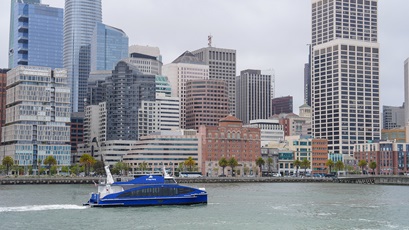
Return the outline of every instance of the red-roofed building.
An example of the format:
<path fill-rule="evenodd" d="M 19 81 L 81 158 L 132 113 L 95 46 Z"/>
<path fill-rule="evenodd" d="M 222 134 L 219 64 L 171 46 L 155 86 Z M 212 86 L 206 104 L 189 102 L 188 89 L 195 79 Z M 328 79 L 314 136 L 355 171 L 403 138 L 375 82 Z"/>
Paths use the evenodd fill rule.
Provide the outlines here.
<path fill-rule="evenodd" d="M 243 124 L 241 120 L 231 115 L 228 116 L 219 120 L 219 126 L 205 126 L 203 125 L 199 127 L 199 156 L 202 160 L 202 164 L 200 167 L 203 175 L 212 176 L 222 175 L 222 168 L 218 165 L 218 161 L 224 156 L 227 160 L 233 157 L 237 160 L 239 165 L 235 167 L 236 175 L 248 174 L 250 169 L 255 166 L 256 159 L 261 156 L 260 140 L 260 129 L 258 128 L 243 127 Z M 225 175 L 231 175 L 231 167 L 225 167 Z"/>

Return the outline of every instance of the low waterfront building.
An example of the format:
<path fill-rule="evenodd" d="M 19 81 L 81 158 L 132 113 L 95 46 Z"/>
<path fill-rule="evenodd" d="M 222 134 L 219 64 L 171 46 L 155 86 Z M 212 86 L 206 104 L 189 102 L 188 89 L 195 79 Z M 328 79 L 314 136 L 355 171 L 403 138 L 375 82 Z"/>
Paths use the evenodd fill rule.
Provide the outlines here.
<path fill-rule="evenodd" d="M 278 173 L 279 171 L 279 149 L 266 145 L 268 146 L 262 146 L 261 149 L 261 156 L 265 162 L 265 164 L 263 165 L 261 170 L 263 175 L 267 175 L 269 173 Z M 269 164 L 269 159 L 271 159 L 270 162 Z"/>
<path fill-rule="evenodd" d="M 312 173 L 318 173 L 320 174 L 327 173 L 327 168 L 326 163 L 328 160 L 328 140 L 324 139 L 312 139 L 312 144 L 311 148 L 312 152 L 311 162 L 312 166 Z"/>
<path fill-rule="evenodd" d="M 255 128 L 243 127 L 243 124 L 241 120 L 231 115 L 219 120 L 219 126 L 205 126 L 203 125 L 199 127 L 199 149 L 201 157 L 201 164 L 200 166 L 202 173 L 211 176 L 216 176 L 222 174 L 222 168 L 218 165 L 218 161 L 224 156 L 227 160 L 234 157 L 239 164 L 236 169 L 240 175 L 244 175 L 244 165 L 254 168 L 256 159 L 261 156 L 260 139 L 260 128 Z M 231 167 L 226 167 L 226 174 L 231 173 Z"/>
<path fill-rule="evenodd" d="M 123 157 L 123 162 L 128 164 L 132 173 L 141 173 L 144 164 L 146 164 L 144 170 L 150 172 L 161 171 L 163 166 L 173 174 L 180 164 L 190 157 L 200 166 L 201 164 L 201 158 L 199 157 L 198 144 L 198 139 L 196 130 L 176 130 L 174 131 L 160 131 L 146 136 L 142 136 L 139 141 L 137 141 L 130 151 Z"/>
<path fill-rule="evenodd" d="M 251 120 L 249 125 L 244 125 L 244 127 L 246 127 L 259 128 L 261 132 L 261 147 L 266 146 L 271 142 L 277 142 L 277 143 L 284 140 L 284 132 L 283 127 L 279 122 L 277 119 L 260 119 L 256 120 Z"/>
<path fill-rule="evenodd" d="M 295 158 L 294 157 L 294 153 L 293 151 L 284 149 L 280 149 L 278 154 L 279 168 L 279 172 L 282 176 L 286 176 L 295 175 L 297 170 L 293 163 Z"/>
<path fill-rule="evenodd" d="M 360 144 L 354 145 L 354 156 L 358 162 L 361 160 L 365 160 L 368 164 L 364 170 L 368 170 L 368 172 L 373 172 L 369 167 L 370 162 L 376 162 L 377 168 L 376 166 L 375 172 L 376 174 L 387 175 L 402 175 L 409 172 L 409 143 L 398 143 L 391 141 L 380 141 L 380 142 Z"/>
<path fill-rule="evenodd" d="M 297 136 L 286 136 L 285 139 L 288 143 L 288 149 L 293 151 L 294 153 L 294 160 L 297 160 L 302 161 L 306 158 L 311 164 L 307 170 L 310 174 L 312 167 L 312 140 L 313 140 L 311 136 L 301 136 L 295 135 Z"/>

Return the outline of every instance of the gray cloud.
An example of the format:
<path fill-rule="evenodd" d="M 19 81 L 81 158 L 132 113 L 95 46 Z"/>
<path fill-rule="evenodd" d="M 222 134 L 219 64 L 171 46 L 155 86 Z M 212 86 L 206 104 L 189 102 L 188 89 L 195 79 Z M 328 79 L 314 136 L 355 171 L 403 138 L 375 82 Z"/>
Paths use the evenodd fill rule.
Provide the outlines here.
<path fill-rule="evenodd" d="M 184 0 L 103 0 L 103 22 L 109 25 L 123 29 L 128 35 L 130 39 L 130 44 L 157 46 L 161 49 L 164 63 L 169 63 L 186 50 L 192 50 L 207 46 L 207 38 L 208 34 L 213 34 L 213 46 L 236 49 L 238 56 L 237 74 L 244 69 L 265 69 L 274 68 L 276 73 L 276 96 L 293 95 L 295 108 L 303 103 L 303 72 L 304 64 L 307 60 L 308 50 L 307 44 L 310 43 L 310 18 L 311 0 L 215 0 L 194 1 Z M 409 32 L 406 28 L 406 24 L 409 20 L 409 0 L 385 0 L 379 2 L 379 34 L 381 46 L 381 96 L 382 104 L 391 105 L 400 105 L 403 100 L 403 62 L 409 55 Z M 0 30 L 8 32 L 0 34 L 0 66 L 7 67 L 7 59 L 10 1 L 2 1 L 0 9 Z M 43 3 L 58 7 L 64 7 L 64 0 L 43 0 Z"/>

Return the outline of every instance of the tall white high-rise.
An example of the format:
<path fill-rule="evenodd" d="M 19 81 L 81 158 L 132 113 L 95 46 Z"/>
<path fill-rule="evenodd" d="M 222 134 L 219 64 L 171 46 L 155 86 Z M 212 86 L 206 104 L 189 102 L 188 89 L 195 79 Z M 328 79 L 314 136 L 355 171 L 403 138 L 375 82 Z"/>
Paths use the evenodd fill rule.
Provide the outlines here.
<path fill-rule="evenodd" d="M 352 154 L 354 144 L 380 139 L 379 60 L 379 44 L 377 40 L 378 23 L 377 19 L 378 0 L 312 0 L 312 56 L 311 67 L 312 89 L 312 130 L 315 138 L 328 139 L 329 151 L 336 153 Z"/>
<path fill-rule="evenodd" d="M 404 94 L 405 98 L 404 100 L 405 120 L 404 119 L 405 126 L 409 121 L 409 58 L 405 60 L 404 65 Z"/>
<path fill-rule="evenodd" d="M 192 52 L 192 53 L 202 61 L 209 66 L 209 79 L 216 80 L 224 80 L 227 84 L 228 88 L 229 102 L 229 110 L 230 114 L 235 115 L 235 94 L 236 62 L 236 50 L 230 49 L 211 47 L 211 39 L 208 47 L 202 48 Z"/>
<path fill-rule="evenodd" d="M 167 76 L 171 85 L 172 97 L 180 97 L 180 127 L 185 130 L 186 124 L 186 81 L 194 79 L 209 79 L 209 66 L 200 60 L 190 52 L 186 51 L 171 63 L 163 66 L 163 75 Z"/>

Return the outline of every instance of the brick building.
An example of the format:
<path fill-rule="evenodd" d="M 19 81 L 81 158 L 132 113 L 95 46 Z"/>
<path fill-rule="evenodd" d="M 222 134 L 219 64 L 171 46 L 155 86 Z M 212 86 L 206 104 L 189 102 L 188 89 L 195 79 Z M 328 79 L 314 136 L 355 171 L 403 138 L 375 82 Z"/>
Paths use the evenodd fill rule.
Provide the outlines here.
<path fill-rule="evenodd" d="M 328 159 L 328 140 L 324 139 L 313 139 L 312 142 L 312 173 L 318 173 L 322 174 L 323 173 L 327 173 L 326 163 Z"/>
<path fill-rule="evenodd" d="M 222 174 L 222 168 L 218 166 L 218 161 L 224 156 L 227 160 L 234 156 L 239 165 L 235 169 L 239 175 L 243 175 L 245 168 L 252 168 L 255 164 L 256 159 L 261 156 L 260 137 L 260 129 L 258 128 L 243 127 L 243 124 L 241 120 L 231 115 L 219 120 L 219 126 L 205 126 L 203 125 L 199 127 L 199 156 L 202 160 L 202 165 L 199 167 L 204 175 L 215 176 Z M 225 167 L 225 174 L 227 175 L 231 174 L 231 167 Z"/>
<path fill-rule="evenodd" d="M 386 175 L 402 175 L 409 172 L 409 143 L 398 143 L 390 141 L 381 141 L 376 143 L 372 143 L 358 144 L 354 146 L 354 156 L 359 163 L 360 160 L 364 160 L 368 163 L 364 170 L 365 171 L 372 172 L 372 169 L 369 168 L 369 163 L 373 161 L 376 162 L 377 166 L 375 169 L 375 174 Z"/>

